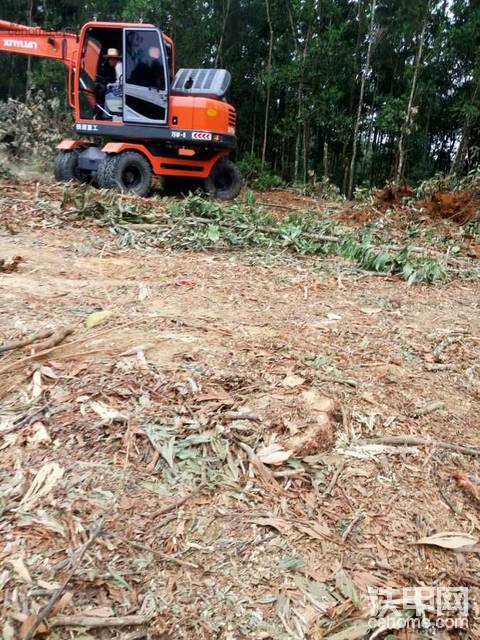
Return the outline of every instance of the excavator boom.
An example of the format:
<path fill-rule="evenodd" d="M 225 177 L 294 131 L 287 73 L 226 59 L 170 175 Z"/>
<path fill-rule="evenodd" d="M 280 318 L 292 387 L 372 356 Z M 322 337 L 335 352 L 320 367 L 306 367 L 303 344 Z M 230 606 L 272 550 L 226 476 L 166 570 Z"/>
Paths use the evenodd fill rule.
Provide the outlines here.
<path fill-rule="evenodd" d="M 73 66 L 74 55 L 78 46 L 78 36 L 70 33 L 56 32 L 45 31 L 39 28 L 22 25 L 0 20 L 0 51 L 23 54 L 45 58 L 49 58 L 59 60 L 68 67 Z"/>

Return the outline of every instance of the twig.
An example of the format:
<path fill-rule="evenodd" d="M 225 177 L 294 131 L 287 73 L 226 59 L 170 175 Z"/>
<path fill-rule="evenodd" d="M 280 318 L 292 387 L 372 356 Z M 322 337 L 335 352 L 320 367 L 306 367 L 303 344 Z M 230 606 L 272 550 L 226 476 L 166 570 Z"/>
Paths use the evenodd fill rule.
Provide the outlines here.
<path fill-rule="evenodd" d="M 189 500 L 194 497 L 196 497 L 201 494 L 202 488 L 201 488 L 177 500 L 172 503 L 161 508 L 153 512 L 148 514 L 148 515 L 151 520 L 168 513 L 176 509 L 181 506 Z"/>
<path fill-rule="evenodd" d="M 344 543 L 346 541 L 354 526 L 364 517 L 364 513 L 360 510 L 353 518 L 345 530 L 342 535 L 342 539 Z"/>
<path fill-rule="evenodd" d="M 326 497 L 330 495 L 335 487 L 342 472 L 345 466 L 346 462 L 347 461 L 342 461 L 338 467 L 337 468 L 327 488 L 323 494 L 323 497 Z"/>
<path fill-rule="evenodd" d="M 73 340 L 66 345 L 57 345 L 46 350 L 20 359 L 1 369 L 0 370 L 0 374 L 3 374 L 13 370 L 26 363 L 49 354 L 64 347 L 70 347 L 74 345 L 81 344 L 90 340 L 95 340 L 100 336 L 116 330 L 120 330 L 134 324 L 138 324 L 142 321 L 137 319 L 125 323 L 121 325 L 112 326 L 95 333 L 88 333 L 80 338 Z"/>
<path fill-rule="evenodd" d="M 438 466 L 436 462 L 433 466 L 433 473 L 436 485 L 439 492 L 441 498 L 446 505 L 450 508 L 452 512 L 458 515 L 459 513 L 458 509 L 454 507 L 450 501 L 445 494 L 441 482 L 438 471 Z"/>
<path fill-rule="evenodd" d="M 67 337 L 73 333 L 74 328 L 70 326 L 71 327 L 62 327 L 53 332 L 50 337 L 39 343 L 35 345 L 32 350 L 32 354 L 36 354 L 56 346 L 62 342 Z"/>
<path fill-rule="evenodd" d="M 178 565 L 196 569 L 200 567 L 195 564 L 155 550 L 148 546 L 133 540 L 129 540 L 124 538 L 119 538 L 120 541 L 124 543 L 152 554 L 153 555 L 161 560 L 171 562 Z"/>
<path fill-rule="evenodd" d="M 131 615 L 115 617 L 87 616 L 80 615 L 58 616 L 51 620 L 50 627 L 66 627 L 102 628 L 111 628 L 147 624 L 153 617 L 153 613 L 146 615 Z"/>
<path fill-rule="evenodd" d="M 426 363 L 425 366 L 426 370 L 433 372 L 451 370 L 455 368 L 455 365 L 451 363 L 436 363 L 430 364 Z"/>
<path fill-rule="evenodd" d="M 92 531 L 88 539 L 73 556 L 71 560 L 71 567 L 70 571 L 60 587 L 53 593 L 48 603 L 39 612 L 33 624 L 26 635 L 25 640 L 32 640 L 34 637 L 38 628 L 46 619 L 53 609 L 55 605 L 64 593 L 70 581 L 74 575 L 81 561 L 88 550 L 100 533 L 104 523 L 103 516 Z"/>
<path fill-rule="evenodd" d="M 43 330 L 21 340 L 16 341 L 8 342 L 1 346 L 0 347 L 0 354 L 13 350 L 27 346 L 38 340 L 42 340 L 48 338 L 53 334 L 53 330 Z"/>
<path fill-rule="evenodd" d="M 390 436 L 361 440 L 357 443 L 361 445 L 379 444 L 395 446 L 399 445 L 414 446 L 433 446 L 442 449 L 453 451 L 467 455 L 480 456 L 480 448 L 474 447 L 470 447 L 447 442 L 414 436 L 406 435 L 404 436 Z"/>
<path fill-rule="evenodd" d="M 17 420 L 10 426 L 0 431 L 0 435 L 4 436 L 12 432 L 27 426 L 31 424 L 31 422 L 40 417 L 45 415 L 49 409 L 49 405 L 45 405 L 33 413 L 25 416 Z"/>
<path fill-rule="evenodd" d="M 358 382 L 356 380 L 347 378 L 340 378 L 324 376 L 320 376 L 316 378 L 319 382 L 328 382 L 345 385 L 347 386 L 356 387 L 358 386 Z"/>

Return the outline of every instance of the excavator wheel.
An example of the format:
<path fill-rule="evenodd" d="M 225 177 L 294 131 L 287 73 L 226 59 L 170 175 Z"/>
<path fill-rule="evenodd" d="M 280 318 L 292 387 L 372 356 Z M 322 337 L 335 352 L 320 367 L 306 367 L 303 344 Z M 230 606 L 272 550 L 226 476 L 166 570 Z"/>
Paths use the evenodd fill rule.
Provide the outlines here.
<path fill-rule="evenodd" d="M 97 182 L 101 188 L 111 189 L 125 193 L 129 193 L 141 196 L 146 196 L 150 192 L 152 184 L 152 169 L 150 164 L 146 158 L 141 154 L 135 151 L 126 151 L 119 154 L 109 155 L 101 162 L 97 172 Z"/>
<path fill-rule="evenodd" d="M 227 158 L 223 157 L 215 164 L 205 182 L 205 190 L 211 196 L 220 200 L 231 200 L 238 196 L 242 185 L 242 181 L 241 174 L 238 168 L 232 161 Z"/>
<path fill-rule="evenodd" d="M 57 155 L 54 162 L 54 175 L 57 182 L 64 182 L 81 179 L 78 170 L 78 152 L 75 150 L 68 150 L 66 151 L 60 151 Z"/>

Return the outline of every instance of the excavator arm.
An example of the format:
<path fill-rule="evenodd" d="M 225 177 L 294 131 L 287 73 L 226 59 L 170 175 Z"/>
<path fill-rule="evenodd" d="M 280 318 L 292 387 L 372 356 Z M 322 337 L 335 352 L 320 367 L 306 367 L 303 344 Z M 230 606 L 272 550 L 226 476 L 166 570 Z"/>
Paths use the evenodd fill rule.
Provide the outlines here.
<path fill-rule="evenodd" d="M 74 63 L 74 55 L 78 46 L 78 36 L 68 33 L 45 31 L 39 28 L 21 25 L 5 21 L 0 20 L 0 51 L 22 54 L 58 60 L 71 69 Z"/>

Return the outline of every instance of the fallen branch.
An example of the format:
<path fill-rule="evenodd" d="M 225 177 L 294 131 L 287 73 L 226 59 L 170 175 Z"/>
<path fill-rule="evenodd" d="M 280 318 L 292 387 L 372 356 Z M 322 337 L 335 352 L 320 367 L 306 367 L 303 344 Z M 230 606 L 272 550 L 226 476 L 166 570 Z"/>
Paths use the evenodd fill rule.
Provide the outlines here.
<path fill-rule="evenodd" d="M 244 420 L 256 422 L 261 422 L 261 418 L 255 413 L 251 411 L 245 410 L 241 410 L 237 411 L 228 411 L 223 414 L 223 416 L 226 420 L 233 421 L 240 420 Z"/>
<path fill-rule="evenodd" d="M 153 612 L 147 615 L 131 615 L 115 617 L 86 616 L 82 615 L 58 616 L 51 620 L 50 627 L 72 627 L 95 628 L 109 628 L 122 627 L 146 624 L 151 620 L 154 614 Z"/>
<path fill-rule="evenodd" d="M 63 342 L 64 339 L 73 333 L 74 329 L 73 327 L 61 327 L 54 332 L 46 339 L 44 341 L 37 344 L 32 348 L 32 354 L 37 354 L 41 352 L 52 348 Z"/>
<path fill-rule="evenodd" d="M 104 520 L 102 517 L 93 529 L 88 539 L 73 556 L 71 562 L 71 567 L 70 571 L 60 587 L 54 591 L 48 603 L 38 613 L 35 620 L 29 630 L 27 635 L 25 636 L 25 640 L 31 640 L 35 637 L 38 627 L 44 622 L 64 593 L 70 581 L 73 577 L 81 561 L 88 550 L 100 533 L 103 526 Z"/>
<path fill-rule="evenodd" d="M 117 325 L 109 327 L 95 333 L 88 333 L 80 338 L 71 341 L 66 346 L 70 347 L 84 343 L 90 340 L 95 340 L 100 336 L 116 330 L 120 330 L 125 328 L 134 324 L 139 324 L 142 320 L 135 319 L 121 325 Z M 20 359 L 8 365 L 0 370 L 0 375 L 14 370 L 20 367 L 21 365 L 49 354 L 58 349 L 63 347 L 60 345 L 56 345 L 48 349 Z"/>
<path fill-rule="evenodd" d="M 427 404 L 422 407 L 417 408 L 413 413 L 413 417 L 420 417 L 428 415 L 436 411 L 441 410 L 445 408 L 445 403 L 442 401 L 434 401 Z"/>
<path fill-rule="evenodd" d="M 43 340 L 51 336 L 54 330 L 45 330 L 36 333 L 32 335 L 21 340 L 16 341 L 8 342 L 0 346 L 0 354 L 13 350 L 27 346 L 38 340 Z"/>
<path fill-rule="evenodd" d="M 465 455 L 480 456 L 480 448 L 461 445 L 457 445 L 453 443 L 414 436 L 407 435 L 403 436 L 390 436 L 361 440 L 359 440 L 357 444 L 363 445 L 378 444 L 390 446 L 433 446 L 442 449 L 454 451 Z"/>

